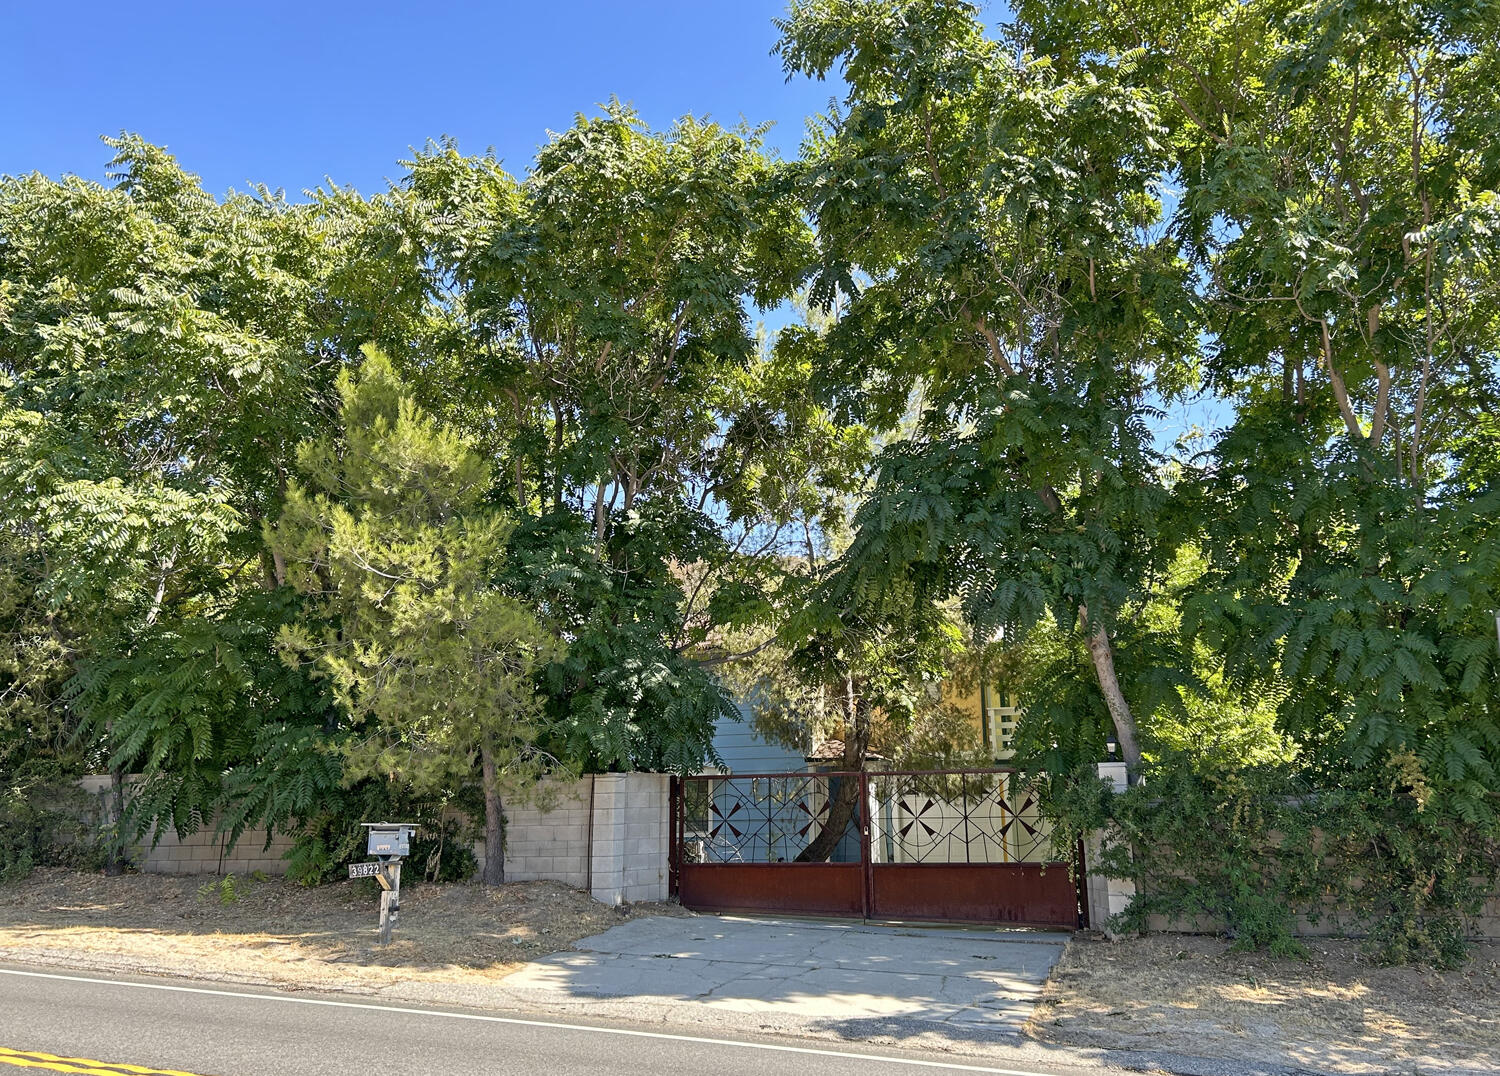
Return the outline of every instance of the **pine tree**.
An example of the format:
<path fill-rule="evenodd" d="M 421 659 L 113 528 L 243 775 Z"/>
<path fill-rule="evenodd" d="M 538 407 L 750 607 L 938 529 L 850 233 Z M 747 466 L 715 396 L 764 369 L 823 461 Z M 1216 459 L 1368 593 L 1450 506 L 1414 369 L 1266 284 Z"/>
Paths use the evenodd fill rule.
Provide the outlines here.
<path fill-rule="evenodd" d="M 421 795 L 480 781 L 485 799 L 485 883 L 503 883 L 503 792 L 524 793 L 554 761 L 536 746 L 543 729 L 542 701 L 536 690 L 537 673 L 563 649 L 533 613 L 494 582 L 512 526 L 508 519 L 482 502 L 490 487 L 490 470 L 466 441 L 419 409 L 383 354 L 370 347 L 357 376 L 347 371 L 339 379 L 342 432 L 304 444 L 298 454 L 302 480 L 292 484 L 278 526 L 267 530 L 268 543 L 287 563 L 288 582 L 306 595 L 322 624 L 283 628 L 281 650 L 293 662 L 310 662 L 327 681 L 356 731 L 346 746 L 346 779 L 382 775 L 404 782 Z"/>

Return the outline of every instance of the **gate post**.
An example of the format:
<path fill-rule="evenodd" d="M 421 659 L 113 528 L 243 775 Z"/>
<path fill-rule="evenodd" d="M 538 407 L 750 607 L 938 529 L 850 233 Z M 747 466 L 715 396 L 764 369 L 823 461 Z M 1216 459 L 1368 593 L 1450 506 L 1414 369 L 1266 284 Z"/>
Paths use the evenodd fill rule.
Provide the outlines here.
<path fill-rule="evenodd" d="M 874 893 L 873 862 L 871 846 L 871 806 L 869 790 L 869 773 L 861 769 L 859 777 L 860 806 L 859 810 L 860 826 L 860 849 L 863 878 L 863 917 L 867 920 L 872 917 L 874 909 Z"/>
<path fill-rule="evenodd" d="M 1125 910 L 1137 894 L 1134 882 L 1128 878 L 1107 877 L 1101 873 L 1088 872 L 1088 859 L 1098 861 L 1105 849 L 1118 835 L 1102 830 L 1087 833 L 1083 840 L 1085 857 L 1084 887 L 1088 926 L 1114 938 L 1111 926 L 1114 917 Z M 1118 762 L 1103 762 L 1096 765 L 1099 777 L 1112 785 L 1115 792 L 1123 793 L 1127 786 L 1126 764 Z"/>
<path fill-rule="evenodd" d="M 672 775 L 669 780 L 669 828 L 668 851 L 668 897 L 680 897 L 680 863 L 682 840 L 684 832 L 684 798 L 683 781 L 681 775 Z"/>
<path fill-rule="evenodd" d="M 1080 836 L 1074 851 L 1074 866 L 1076 873 L 1076 889 L 1078 896 L 1078 925 L 1080 929 L 1087 929 L 1091 926 L 1088 889 L 1087 864 L 1084 839 Z"/>

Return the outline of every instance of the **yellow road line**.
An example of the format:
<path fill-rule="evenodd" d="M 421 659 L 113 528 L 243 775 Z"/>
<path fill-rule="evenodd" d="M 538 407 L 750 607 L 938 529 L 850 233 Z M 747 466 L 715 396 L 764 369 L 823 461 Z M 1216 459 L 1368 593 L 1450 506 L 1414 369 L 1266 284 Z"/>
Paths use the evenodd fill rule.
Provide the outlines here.
<path fill-rule="evenodd" d="M 197 1074 L 176 1070 L 159 1069 L 121 1063 L 61 1056 L 34 1050 L 23 1051 L 0 1047 L 0 1064 L 68 1073 L 78 1073 L 90 1076 L 199 1076 Z"/>
<path fill-rule="evenodd" d="M 56 1062 L 51 1062 L 29 1057 L 5 1053 L 0 1055 L 0 1064 L 10 1065 L 28 1069 L 40 1069 L 68 1073 L 91 1074 L 91 1076 L 103 1076 L 106 1072 L 113 1076 L 118 1076 L 117 1070 L 107 1070 Z"/>

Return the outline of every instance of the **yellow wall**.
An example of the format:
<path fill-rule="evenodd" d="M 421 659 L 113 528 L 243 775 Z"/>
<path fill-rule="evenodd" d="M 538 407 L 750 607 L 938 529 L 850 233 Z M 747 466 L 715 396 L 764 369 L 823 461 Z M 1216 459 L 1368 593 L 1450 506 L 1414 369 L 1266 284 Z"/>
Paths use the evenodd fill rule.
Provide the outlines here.
<path fill-rule="evenodd" d="M 981 692 L 979 688 L 962 686 L 952 681 L 945 681 L 941 687 L 941 696 L 944 703 L 958 707 L 970 718 L 976 730 L 982 729 Z"/>
<path fill-rule="evenodd" d="M 1003 698 L 996 689 L 984 690 L 978 687 L 967 687 L 948 680 L 941 687 L 942 701 L 960 708 L 970 719 L 975 729 L 983 735 L 987 734 L 998 758 L 1010 756 L 1008 752 L 999 741 L 1003 731 L 996 727 L 986 727 L 999 723 L 995 721 L 985 722 L 984 705 L 987 701 L 992 711 L 998 708 L 1006 709 L 1007 713 L 996 717 L 1004 716 L 1007 720 L 1013 720 L 1015 704 L 1014 698 Z"/>

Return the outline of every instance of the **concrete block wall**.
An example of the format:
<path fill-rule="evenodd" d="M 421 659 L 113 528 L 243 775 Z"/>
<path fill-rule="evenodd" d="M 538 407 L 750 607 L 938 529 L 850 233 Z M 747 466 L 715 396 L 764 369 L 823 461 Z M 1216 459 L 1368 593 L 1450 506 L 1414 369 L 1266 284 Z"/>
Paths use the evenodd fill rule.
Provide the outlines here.
<path fill-rule="evenodd" d="M 1475 926 L 1476 931 L 1479 936 L 1490 940 L 1500 940 L 1500 893 L 1497 893 L 1487 904 L 1478 919 Z"/>
<path fill-rule="evenodd" d="M 247 874 L 257 871 L 270 875 L 286 874 L 287 864 L 283 857 L 293 843 L 291 836 L 277 834 L 267 847 L 265 831 L 246 829 L 232 850 L 226 848 L 228 837 L 214 833 L 211 824 L 181 840 L 170 828 L 153 844 L 149 840 L 138 843 L 131 850 L 131 860 L 142 872 L 168 874 Z M 81 786 L 97 800 L 99 818 L 106 823 L 113 820 L 110 777 L 106 775 L 90 775 L 80 779 Z M 127 783 L 133 783 L 137 778 L 127 778 Z"/>
<path fill-rule="evenodd" d="M 506 803 L 505 873 L 507 881 L 556 880 L 581 889 L 588 887 L 589 875 L 588 847 L 589 829 L 590 776 L 572 782 L 548 780 L 525 802 Z M 474 851 L 482 872 L 485 860 L 483 841 L 475 841 Z"/>
<path fill-rule="evenodd" d="M 135 860 L 141 870 L 151 873 L 176 874 L 247 874 L 258 871 L 268 875 L 286 874 L 287 863 L 283 856 L 292 846 L 292 838 L 278 834 L 267 847 L 264 830 L 246 830 L 232 850 L 226 851 L 227 837 L 216 836 L 209 830 L 201 830 L 180 841 L 174 832 L 168 831 L 154 847 L 141 849 Z"/>
<path fill-rule="evenodd" d="M 668 899 L 669 777 L 661 774 L 630 773 L 591 776 L 569 782 L 546 782 L 532 798 L 507 805 L 506 879 L 518 881 L 549 879 L 590 891 L 595 898 L 609 904 Z M 171 874 L 286 873 L 285 859 L 293 839 L 280 834 L 267 846 L 264 831 L 247 830 L 232 850 L 225 849 L 226 840 L 209 826 L 181 840 L 169 830 L 153 845 L 146 841 L 134 849 L 132 859 L 143 872 Z M 83 778 L 81 784 L 98 801 L 98 817 L 105 822 L 111 819 L 110 779 L 106 774 Z M 485 851 L 480 841 L 474 847 L 482 869 Z"/>
<path fill-rule="evenodd" d="M 668 894 L 669 780 L 666 774 L 604 774 L 596 778 L 594 801 L 594 834 L 591 895 L 605 903 L 665 900 Z"/>
<path fill-rule="evenodd" d="M 586 890 L 605 904 L 664 900 L 668 897 L 669 777 L 660 773 L 593 774 L 574 782 L 547 782 L 533 801 L 507 805 L 505 872 L 507 880 L 556 880 Z M 475 853 L 483 868 L 484 856 L 483 842 L 476 842 Z"/>

